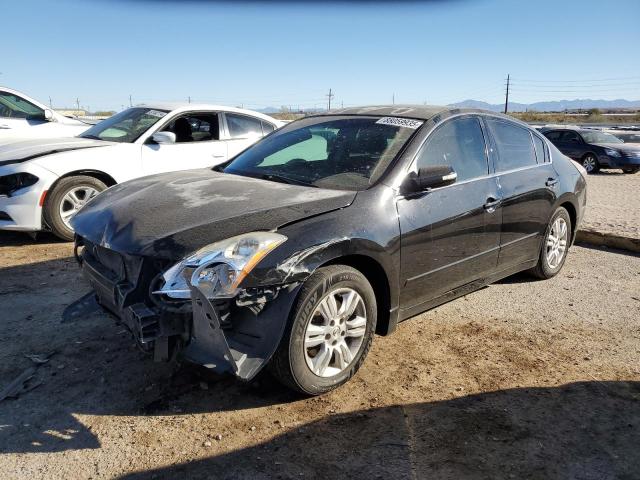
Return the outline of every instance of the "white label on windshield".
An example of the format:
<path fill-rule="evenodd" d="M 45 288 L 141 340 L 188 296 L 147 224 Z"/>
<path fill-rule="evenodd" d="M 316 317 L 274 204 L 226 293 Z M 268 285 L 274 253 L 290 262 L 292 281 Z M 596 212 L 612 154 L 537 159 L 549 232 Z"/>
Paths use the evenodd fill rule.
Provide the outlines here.
<path fill-rule="evenodd" d="M 153 116 L 159 118 L 161 118 L 165 116 L 166 114 L 166 112 L 155 110 L 149 110 L 147 113 L 147 115 Z"/>
<path fill-rule="evenodd" d="M 408 128 L 412 129 L 416 129 L 420 127 L 425 121 L 404 118 L 394 117 L 384 117 L 375 122 L 378 124 L 390 125 L 395 126 Z"/>

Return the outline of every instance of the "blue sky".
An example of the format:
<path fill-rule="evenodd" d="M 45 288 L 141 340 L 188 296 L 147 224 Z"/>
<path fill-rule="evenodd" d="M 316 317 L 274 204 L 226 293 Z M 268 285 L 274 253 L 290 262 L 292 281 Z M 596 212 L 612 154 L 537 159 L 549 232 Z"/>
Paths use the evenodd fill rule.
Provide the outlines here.
<path fill-rule="evenodd" d="M 640 99 L 640 1 L 619 1 L 532 1 L 479 0 L 390 2 L 284 2 L 276 5 L 266 1 L 240 2 L 191 1 L 23 0 L 2 2 L 4 48 L 0 60 L 0 84 L 16 88 L 57 107 L 72 106 L 79 97 L 80 104 L 91 109 L 120 109 L 132 95 L 133 103 L 158 100 L 187 100 L 261 108 L 267 106 L 324 107 L 329 87 L 335 92 L 334 105 L 390 103 L 394 94 L 396 103 L 448 103 L 470 98 L 499 103 L 504 97 L 504 79 L 509 72 L 513 78 L 513 102 L 584 98 L 615 98 Z"/>

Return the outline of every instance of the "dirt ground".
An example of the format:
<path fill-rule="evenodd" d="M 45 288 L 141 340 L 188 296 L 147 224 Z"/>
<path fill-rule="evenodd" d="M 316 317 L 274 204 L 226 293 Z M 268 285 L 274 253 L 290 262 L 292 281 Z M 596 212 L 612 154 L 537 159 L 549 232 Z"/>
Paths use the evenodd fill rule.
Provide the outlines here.
<path fill-rule="evenodd" d="M 588 196 L 587 200 L 588 206 L 583 223 L 583 227 L 606 233 L 612 233 L 640 240 L 640 173 L 634 174 L 624 174 L 618 170 L 602 170 L 597 175 L 588 175 Z"/>
<path fill-rule="evenodd" d="M 289 393 L 265 373 L 249 385 L 227 377 L 216 377 L 195 367 L 154 364 L 138 351 L 126 332 L 109 317 L 101 313 L 74 323 L 60 323 L 63 308 L 88 290 L 72 258 L 71 246 L 45 237 L 34 243 L 27 236 L 0 234 L 0 382 L 2 388 L 35 363 L 24 355 L 54 353 L 48 362 L 39 366 L 29 385 L 42 384 L 16 398 L 0 402 L 0 476 L 6 478 L 297 478 L 573 478 L 577 479 L 640 478 L 640 256 L 574 246 L 561 275 L 547 282 L 535 281 L 520 274 L 403 323 L 392 337 L 377 337 L 363 368 L 347 385 L 321 398 L 305 398 Z"/>

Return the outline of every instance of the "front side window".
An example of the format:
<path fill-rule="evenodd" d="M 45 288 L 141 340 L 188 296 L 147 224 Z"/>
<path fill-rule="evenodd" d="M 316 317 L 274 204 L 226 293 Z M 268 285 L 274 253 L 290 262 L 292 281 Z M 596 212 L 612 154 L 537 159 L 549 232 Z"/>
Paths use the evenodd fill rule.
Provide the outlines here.
<path fill-rule="evenodd" d="M 390 122 L 387 118 L 360 116 L 328 116 L 303 119 L 283 127 L 237 156 L 224 170 L 224 172 L 276 181 L 334 189 L 353 190 L 365 190 L 380 177 L 414 133 L 422 122 L 415 121 L 408 127 Z"/>
<path fill-rule="evenodd" d="M 40 108 L 18 96 L 7 92 L 0 92 L 0 117 L 26 119 L 44 119 L 44 111 Z"/>
<path fill-rule="evenodd" d="M 219 124 L 218 115 L 214 113 L 189 113 L 191 114 L 182 115 L 172 120 L 162 128 L 162 131 L 175 133 L 176 137 L 176 143 L 180 143 L 219 140 Z"/>
<path fill-rule="evenodd" d="M 466 117 L 451 120 L 438 127 L 430 136 L 418 155 L 416 165 L 418 169 L 430 166 L 443 165 L 449 165 L 454 169 L 457 175 L 457 181 L 461 181 L 488 175 L 488 164 L 483 133 L 479 121 L 476 117 Z"/>
<path fill-rule="evenodd" d="M 257 119 L 247 116 L 227 113 L 226 116 L 229 133 L 231 138 L 247 138 L 263 136 L 261 121 Z"/>
<path fill-rule="evenodd" d="M 100 122 L 80 135 L 79 137 L 125 143 L 130 143 L 135 141 L 145 132 L 167 115 L 168 111 L 143 107 L 134 107 L 123 111 L 111 117 Z"/>
<path fill-rule="evenodd" d="M 488 117 L 486 120 L 493 135 L 498 153 L 497 158 L 496 170 L 500 172 L 536 165 L 537 163 L 531 136 L 529 130 L 513 123 Z"/>

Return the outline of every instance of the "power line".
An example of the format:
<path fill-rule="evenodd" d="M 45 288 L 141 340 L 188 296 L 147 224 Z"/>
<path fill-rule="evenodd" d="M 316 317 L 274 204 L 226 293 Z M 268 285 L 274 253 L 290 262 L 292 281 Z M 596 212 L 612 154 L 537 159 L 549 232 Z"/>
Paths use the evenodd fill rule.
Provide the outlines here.
<path fill-rule="evenodd" d="M 542 83 L 575 83 L 598 82 L 602 82 L 622 80 L 631 80 L 640 79 L 640 76 L 629 76 L 627 77 L 604 78 L 602 79 L 588 79 L 584 78 L 579 80 L 554 80 L 529 79 L 515 78 L 516 82 Z"/>

